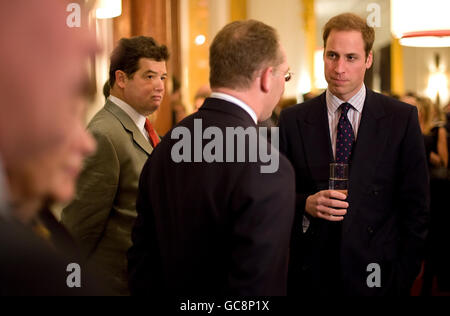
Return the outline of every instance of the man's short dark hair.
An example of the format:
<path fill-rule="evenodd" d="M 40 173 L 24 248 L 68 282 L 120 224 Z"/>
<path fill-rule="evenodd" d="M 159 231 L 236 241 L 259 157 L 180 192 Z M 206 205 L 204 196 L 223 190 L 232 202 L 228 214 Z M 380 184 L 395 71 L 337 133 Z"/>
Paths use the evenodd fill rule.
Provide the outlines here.
<path fill-rule="evenodd" d="M 327 40 L 332 30 L 341 31 L 357 31 L 361 33 L 364 42 L 366 58 L 368 57 L 372 49 L 375 38 L 375 32 L 373 27 L 368 26 L 367 22 L 363 19 L 355 14 L 351 13 L 345 13 L 335 16 L 328 21 L 324 28 L 323 36 L 324 46 L 326 49 Z"/>
<path fill-rule="evenodd" d="M 157 61 L 167 61 L 169 57 L 168 48 L 164 45 L 159 45 L 152 37 L 138 36 L 139 37 L 126 38 L 122 38 L 112 53 L 109 74 L 109 81 L 111 89 L 114 85 L 115 81 L 115 73 L 117 70 L 121 70 L 127 74 L 128 78 L 132 78 L 134 74 L 139 68 L 139 60 L 142 58 L 148 58 Z"/>
<path fill-rule="evenodd" d="M 275 29 L 261 22 L 253 20 L 239 21 L 233 22 L 224 27 L 216 36 L 210 48 L 210 88 L 225 87 L 233 89 L 240 88 L 248 88 L 254 78 L 256 71 L 260 70 L 264 67 L 277 66 L 281 64 L 283 60 L 280 51 L 279 37 Z"/>

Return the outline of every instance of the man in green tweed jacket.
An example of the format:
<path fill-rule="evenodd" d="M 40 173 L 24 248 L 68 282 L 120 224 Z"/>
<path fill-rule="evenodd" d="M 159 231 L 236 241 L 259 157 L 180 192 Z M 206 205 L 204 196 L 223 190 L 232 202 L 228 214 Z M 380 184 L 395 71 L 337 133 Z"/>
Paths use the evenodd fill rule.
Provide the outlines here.
<path fill-rule="evenodd" d="M 128 295 L 127 268 L 126 252 L 131 246 L 131 232 L 136 216 L 136 201 L 139 177 L 143 166 L 159 139 L 146 117 L 155 111 L 161 104 L 165 89 L 165 81 L 167 77 L 166 64 L 168 53 L 166 46 L 159 46 L 152 38 L 141 36 L 128 39 L 122 39 L 111 55 L 110 74 L 111 94 L 104 107 L 99 111 L 88 125 L 88 129 L 97 140 L 97 153 L 87 160 L 77 185 L 76 198 L 63 210 L 62 221 L 80 245 L 84 253 L 105 280 L 111 291 L 118 295 Z"/>

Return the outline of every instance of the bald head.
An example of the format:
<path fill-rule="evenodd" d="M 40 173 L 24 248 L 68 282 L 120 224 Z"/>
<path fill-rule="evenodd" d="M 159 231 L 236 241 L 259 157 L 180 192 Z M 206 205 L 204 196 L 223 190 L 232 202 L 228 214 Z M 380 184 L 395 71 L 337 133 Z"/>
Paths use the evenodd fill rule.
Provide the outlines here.
<path fill-rule="evenodd" d="M 85 78 L 85 62 L 88 56 L 93 54 L 96 48 L 94 39 L 84 28 L 69 28 L 66 24 L 66 8 L 67 2 L 59 0 L 16 0 L 0 2 L 0 21 L 9 27 L 0 28 L 0 67 L 2 75 L 0 79 L 0 156 L 6 166 L 11 165 L 26 156 L 30 156 L 48 149 L 64 140 L 74 121 L 73 106 L 81 96 Z"/>

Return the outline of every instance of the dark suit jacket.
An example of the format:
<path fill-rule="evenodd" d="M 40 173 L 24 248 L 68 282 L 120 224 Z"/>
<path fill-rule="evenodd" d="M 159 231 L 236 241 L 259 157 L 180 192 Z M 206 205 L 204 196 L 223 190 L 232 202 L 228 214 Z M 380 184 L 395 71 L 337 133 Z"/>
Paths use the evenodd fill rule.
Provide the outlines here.
<path fill-rule="evenodd" d="M 429 192 L 429 183 L 426 157 L 416 108 L 379 94 L 367 90 L 360 126 L 350 164 L 349 195 L 349 210 L 342 223 L 333 223 L 312 217 L 310 227 L 304 235 L 302 231 L 302 221 L 307 196 L 328 188 L 329 164 L 334 161 L 330 138 L 325 93 L 318 97 L 283 111 L 280 120 L 280 149 L 293 164 L 296 174 L 297 205 L 291 245 L 290 280 L 292 294 L 299 292 L 314 294 L 331 295 L 347 294 L 352 295 L 371 295 L 406 294 L 419 271 L 428 226 Z M 381 268 L 381 288 L 368 288 L 366 281 L 372 270 L 368 272 L 367 268 L 370 263 L 377 263 Z"/>
<path fill-rule="evenodd" d="M 140 190 L 137 204 L 138 218 L 132 234 L 133 246 L 128 253 L 131 294 L 208 295 L 285 295 L 286 285 L 289 242 L 294 212 L 295 197 L 294 172 L 287 159 L 280 154 L 279 170 L 271 174 L 262 174 L 260 170 L 261 162 L 248 163 L 204 162 L 191 163 L 187 162 L 175 163 L 171 158 L 171 150 L 178 140 L 172 140 L 170 131 L 152 154 L 144 167 L 140 180 Z M 236 105 L 217 99 L 209 98 L 197 113 L 188 117 L 177 125 L 188 129 L 194 139 L 194 119 L 202 119 L 203 130 L 209 127 L 217 127 L 225 134 L 226 127 L 254 128 L 255 124 L 247 113 Z"/>
<path fill-rule="evenodd" d="M 71 248 L 71 244 L 66 248 L 59 248 L 63 243 L 65 247 L 68 245 L 62 241 L 71 239 L 61 231 L 65 230 L 55 222 L 52 223 L 52 239 L 57 240 L 57 245 L 53 245 L 34 234 L 30 228 L 12 220 L 0 219 L 0 296 L 67 296 L 90 295 L 99 295 L 106 292 L 88 270 L 85 265 L 76 254 L 75 248 Z M 76 263 L 80 265 L 81 288 L 67 287 L 67 279 L 74 270 L 66 270 L 70 263 Z M 49 216 L 45 222 L 49 223 Z"/>

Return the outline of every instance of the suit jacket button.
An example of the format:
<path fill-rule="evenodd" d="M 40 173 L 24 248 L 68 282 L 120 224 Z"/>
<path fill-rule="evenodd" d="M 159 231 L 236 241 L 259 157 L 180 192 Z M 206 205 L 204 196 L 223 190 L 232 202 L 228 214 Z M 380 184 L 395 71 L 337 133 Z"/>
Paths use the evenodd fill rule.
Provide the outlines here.
<path fill-rule="evenodd" d="M 379 195 L 379 191 L 375 190 L 373 191 L 373 195 L 378 196 Z"/>
<path fill-rule="evenodd" d="M 372 227 L 370 225 L 367 229 L 367 230 L 369 234 L 373 234 L 373 232 L 374 232 Z"/>

